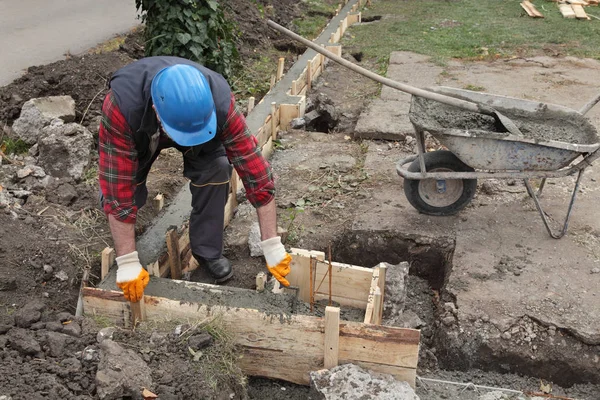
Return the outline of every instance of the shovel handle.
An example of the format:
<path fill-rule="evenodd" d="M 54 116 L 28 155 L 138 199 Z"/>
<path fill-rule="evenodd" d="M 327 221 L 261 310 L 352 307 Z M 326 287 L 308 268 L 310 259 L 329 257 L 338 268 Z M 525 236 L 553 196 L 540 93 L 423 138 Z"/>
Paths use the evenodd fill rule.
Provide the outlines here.
<path fill-rule="evenodd" d="M 480 107 L 478 104 L 464 100 L 424 90 L 383 77 L 379 75 L 348 61 L 341 57 L 289 30 L 271 20 L 267 20 L 267 25 L 274 29 L 299 42 L 345 67 L 382 84 L 407 93 L 425 98 L 473 112 L 495 116 L 494 110 Z"/>

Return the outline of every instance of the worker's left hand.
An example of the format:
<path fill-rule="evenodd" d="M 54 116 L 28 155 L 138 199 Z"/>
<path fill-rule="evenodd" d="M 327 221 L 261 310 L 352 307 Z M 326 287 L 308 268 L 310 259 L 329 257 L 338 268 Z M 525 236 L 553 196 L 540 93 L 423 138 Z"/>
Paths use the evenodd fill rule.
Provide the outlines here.
<path fill-rule="evenodd" d="M 131 302 L 139 302 L 149 281 L 149 274 L 141 265 L 139 260 L 137 251 L 115 258 L 118 266 L 116 282 L 118 287 L 122 289 L 126 299 Z"/>
<path fill-rule="evenodd" d="M 287 287 L 290 285 L 289 281 L 284 277 L 291 272 L 290 264 L 292 260 L 291 256 L 286 252 L 279 236 L 260 242 L 264 254 L 268 270 L 283 286 Z"/>

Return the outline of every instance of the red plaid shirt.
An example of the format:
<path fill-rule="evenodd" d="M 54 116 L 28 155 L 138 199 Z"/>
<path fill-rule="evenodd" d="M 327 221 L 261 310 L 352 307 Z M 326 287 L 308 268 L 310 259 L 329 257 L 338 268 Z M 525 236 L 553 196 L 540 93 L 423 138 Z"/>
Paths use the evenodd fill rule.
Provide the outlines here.
<path fill-rule="evenodd" d="M 136 175 L 138 164 L 138 160 L 133 133 L 115 101 L 111 91 L 104 100 L 102 111 L 102 119 L 99 130 L 99 178 L 100 186 L 104 199 L 104 211 L 122 222 L 135 223 L 138 208 L 135 203 Z M 220 139 L 226 150 L 227 157 L 242 179 L 246 192 L 246 196 L 254 207 L 258 207 L 268 204 L 274 197 L 274 184 L 270 167 L 266 160 L 262 155 L 256 137 L 248 130 L 243 114 L 237 109 L 233 95 L 231 101 L 226 123 L 220 135 Z"/>

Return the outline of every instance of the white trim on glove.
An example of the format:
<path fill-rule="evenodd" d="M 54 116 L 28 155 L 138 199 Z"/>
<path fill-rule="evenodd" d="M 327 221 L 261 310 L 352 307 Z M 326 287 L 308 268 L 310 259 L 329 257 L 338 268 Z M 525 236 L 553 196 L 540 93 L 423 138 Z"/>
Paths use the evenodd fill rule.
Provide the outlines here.
<path fill-rule="evenodd" d="M 277 236 L 261 242 L 260 244 L 263 250 L 264 255 L 267 265 L 273 267 L 277 266 L 285 258 L 286 252 L 285 248 L 281 242 L 281 237 Z"/>
<path fill-rule="evenodd" d="M 138 253 L 139 252 L 135 251 L 134 252 L 126 254 L 122 256 L 115 258 L 118 266 L 116 282 L 118 283 L 129 282 L 135 280 L 139 275 L 142 269 L 142 266 L 139 260 Z"/>

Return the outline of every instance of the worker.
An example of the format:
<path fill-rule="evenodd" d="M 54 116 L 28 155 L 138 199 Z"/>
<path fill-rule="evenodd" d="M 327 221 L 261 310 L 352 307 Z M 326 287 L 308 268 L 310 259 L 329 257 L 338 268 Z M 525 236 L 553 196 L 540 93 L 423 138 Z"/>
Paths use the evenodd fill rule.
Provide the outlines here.
<path fill-rule="evenodd" d="M 261 234 L 261 243 L 268 270 L 284 287 L 290 284 L 284 277 L 290 272 L 291 257 L 286 251 L 276 230 L 276 207 L 274 197 L 274 183 L 270 167 L 257 145 L 257 140 L 249 131 L 242 113 L 237 108 L 229 85 L 221 75 L 203 66 L 183 58 L 167 56 L 157 56 L 140 59 L 116 71 L 109 81 L 110 89 L 104 100 L 99 131 L 99 168 L 100 200 L 107 217 L 115 248 L 118 268 L 116 281 L 128 301 L 139 302 L 150 277 L 140 263 L 135 242 L 135 225 L 137 212 L 145 203 L 148 195 L 146 179 L 152 165 L 163 148 L 175 147 L 183 154 L 183 175 L 189 179 L 192 199 L 189 229 L 191 250 L 194 257 L 212 276 L 216 283 L 223 283 L 232 277 L 233 273 L 230 261 L 222 255 L 223 245 L 224 211 L 228 196 L 232 167 L 236 170 L 244 185 L 247 199 L 256 208 Z"/>

